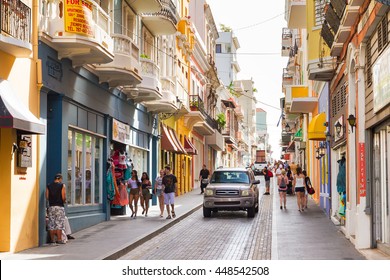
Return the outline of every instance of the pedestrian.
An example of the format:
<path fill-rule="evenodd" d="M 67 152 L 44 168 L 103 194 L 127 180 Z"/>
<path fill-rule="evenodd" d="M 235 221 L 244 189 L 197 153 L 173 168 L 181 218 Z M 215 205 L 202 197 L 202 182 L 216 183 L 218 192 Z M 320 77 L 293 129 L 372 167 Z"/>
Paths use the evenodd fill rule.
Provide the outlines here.
<path fill-rule="evenodd" d="M 145 214 L 145 217 L 147 217 L 149 206 L 149 201 L 151 197 L 151 195 L 150 191 L 152 187 L 152 185 L 151 183 L 148 175 L 147 172 L 143 172 L 141 178 L 141 189 L 142 187 L 141 193 L 141 197 L 140 195 L 141 200 L 141 204 L 142 210 L 143 208 L 142 214 Z"/>
<path fill-rule="evenodd" d="M 62 239 L 62 232 L 65 228 L 65 210 L 64 205 L 66 202 L 66 189 L 65 185 L 62 181 L 62 175 L 58 173 L 54 176 L 54 181 L 47 186 L 45 196 L 49 206 L 48 209 L 48 227 L 50 238 L 50 244 L 63 244 L 67 243 Z"/>
<path fill-rule="evenodd" d="M 295 192 L 292 186 L 293 178 L 293 176 L 290 165 L 287 169 L 287 173 L 286 173 L 288 180 L 289 180 L 287 193 L 293 195 L 295 195 Z"/>
<path fill-rule="evenodd" d="M 263 171 L 262 171 L 264 176 L 265 184 L 265 191 L 264 195 L 270 195 L 270 178 L 269 173 L 267 167 L 264 167 Z"/>
<path fill-rule="evenodd" d="M 165 171 L 166 175 L 164 176 L 162 181 L 164 194 L 164 202 L 166 206 L 166 209 L 168 214 L 167 219 L 171 219 L 171 217 L 175 218 L 176 216 L 174 206 L 174 200 L 175 194 L 177 187 L 177 179 L 175 175 L 171 173 L 171 169 L 170 166 L 165 166 Z"/>
<path fill-rule="evenodd" d="M 138 202 L 140 194 L 140 186 L 141 184 L 138 178 L 137 172 L 136 170 L 132 170 L 131 177 L 128 181 L 127 183 L 130 190 L 129 195 L 129 205 L 131 212 L 132 210 L 131 218 L 132 218 L 136 219 L 137 215 L 138 206 Z M 133 204 L 134 202 L 134 206 L 133 208 Z"/>
<path fill-rule="evenodd" d="M 302 168 L 301 167 L 297 167 L 297 172 L 294 176 L 293 183 L 293 185 L 297 198 L 298 211 L 303 212 L 304 210 L 304 203 L 305 185 L 305 176 L 302 172 Z"/>
<path fill-rule="evenodd" d="M 162 181 L 164 176 L 165 176 L 165 170 L 163 169 L 161 169 L 159 174 L 156 178 L 155 182 L 154 193 L 157 197 L 158 199 L 160 211 L 160 217 L 163 217 L 164 211 L 164 197 Z"/>
<path fill-rule="evenodd" d="M 307 207 L 308 201 L 308 189 L 312 187 L 311 181 L 309 176 L 307 176 L 307 174 L 306 170 L 303 170 L 302 172 L 305 177 L 305 191 L 304 204 L 304 208 L 309 208 Z"/>
<path fill-rule="evenodd" d="M 205 193 L 204 192 L 204 190 L 207 186 L 209 181 L 210 171 L 207 169 L 205 164 L 203 164 L 203 166 L 200 172 L 199 179 L 199 180 L 201 183 L 201 194 Z"/>
<path fill-rule="evenodd" d="M 280 200 L 280 209 L 282 210 L 284 205 L 284 209 L 286 209 L 286 199 L 287 187 L 289 180 L 287 176 L 286 175 L 286 171 L 283 169 L 282 168 L 281 174 L 282 175 L 278 177 L 278 189 Z"/>

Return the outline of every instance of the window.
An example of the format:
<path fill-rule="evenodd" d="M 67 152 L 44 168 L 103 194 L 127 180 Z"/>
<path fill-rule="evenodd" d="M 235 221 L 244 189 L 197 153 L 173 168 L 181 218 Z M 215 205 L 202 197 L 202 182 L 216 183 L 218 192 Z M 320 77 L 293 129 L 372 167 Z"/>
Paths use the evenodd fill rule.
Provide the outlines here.
<path fill-rule="evenodd" d="M 67 194 L 67 200 L 70 206 L 89 205 L 102 203 L 102 197 L 103 177 L 102 170 L 103 166 L 102 161 L 102 155 L 103 139 L 87 133 L 77 131 L 73 129 L 68 129 L 68 159 Z"/>
<path fill-rule="evenodd" d="M 123 11 L 122 33 L 132 39 L 133 42 L 138 43 L 136 15 L 135 14 L 130 8 L 127 4 L 124 4 Z"/>
<path fill-rule="evenodd" d="M 216 53 L 221 53 L 222 52 L 221 48 L 221 44 L 216 44 Z"/>

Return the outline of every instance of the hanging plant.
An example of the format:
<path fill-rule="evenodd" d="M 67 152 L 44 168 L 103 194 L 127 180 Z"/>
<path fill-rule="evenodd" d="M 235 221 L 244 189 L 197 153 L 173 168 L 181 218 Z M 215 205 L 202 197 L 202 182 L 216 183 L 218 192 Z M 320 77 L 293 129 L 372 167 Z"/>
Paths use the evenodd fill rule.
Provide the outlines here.
<path fill-rule="evenodd" d="M 218 124 L 221 128 L 224 128 L 226 124 L 226 118 L 224 113 L 219 113 L 218 115 L 217 113 L 216 120 Z"/>

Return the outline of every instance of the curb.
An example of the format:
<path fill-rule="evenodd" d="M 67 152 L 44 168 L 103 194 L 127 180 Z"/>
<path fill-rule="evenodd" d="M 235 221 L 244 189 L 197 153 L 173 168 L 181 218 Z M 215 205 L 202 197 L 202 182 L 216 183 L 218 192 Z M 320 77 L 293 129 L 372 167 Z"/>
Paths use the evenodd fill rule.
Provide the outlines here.
<path fill-rule="evenodd" d="M 145 236 L 133 243 L 103 258 L 103 260 L 116 260 L 120 258 L 136 248 L 146 242 L 150 239 L 156 236 L 165 231 L 173 226 L 193 213 L 201 208 L 203 204 L 203 201 L 202 203 L 186 213 L 185 213 L 177 218 L 174 219 L 169 223 L 149 234 Z"/>

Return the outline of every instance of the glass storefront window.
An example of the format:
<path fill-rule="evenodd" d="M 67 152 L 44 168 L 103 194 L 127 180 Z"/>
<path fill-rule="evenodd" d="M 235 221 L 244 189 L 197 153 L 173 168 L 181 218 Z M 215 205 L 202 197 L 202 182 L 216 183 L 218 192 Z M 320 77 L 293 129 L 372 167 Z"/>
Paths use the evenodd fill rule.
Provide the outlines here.
<path fill-rule="evenodd" d="M 102 174 L 101 170 L 102 150 L 103 140 L 93 135 L 71 129 L 68 132 L 68 173 L 67 196 L 67 200 L 70 206 L 89 205 L 102 203 L 101 199 L 102 195 Z"/>

